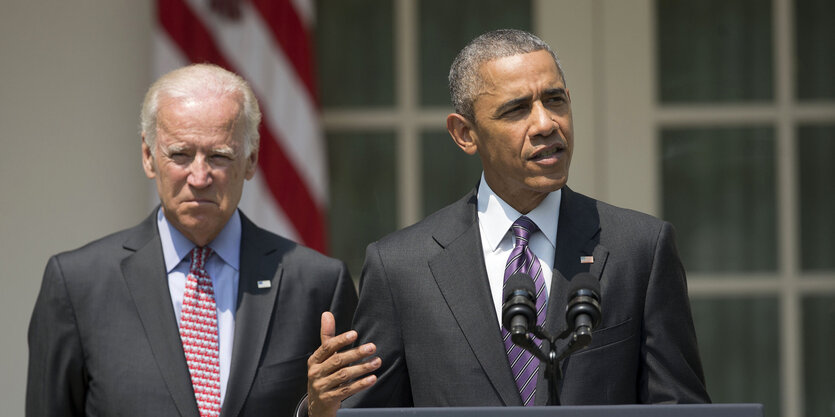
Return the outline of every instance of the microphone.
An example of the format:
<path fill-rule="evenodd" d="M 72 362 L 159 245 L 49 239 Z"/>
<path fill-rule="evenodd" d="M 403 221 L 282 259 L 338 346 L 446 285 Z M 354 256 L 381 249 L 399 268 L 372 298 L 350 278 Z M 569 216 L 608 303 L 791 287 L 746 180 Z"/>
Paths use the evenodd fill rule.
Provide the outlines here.
<path fill-rule="evenodd" d="M 591 343 L 592 337 L 591 332 L 600 322 L 602 316 L 600 302 L 600 284 L 598 279 L 593 275 L 589 273 L 581 273 L 574 276 L 571 281 L 572 285 L 569 294 L 568 303 L 566 309 L 566 318 L 567 322 L 574 334 L 574 341 L 578 346 L 578 348 L 587 346 Z"/>
<path fill-rule="evenodd" d="M 516 273 L 506 280 L 503 299 L 504 303 L 502 307 L 502 325 L 508 330 L 514 343 L 520 344 L 527 339 L 527 333 L 531 331 L 536 325 L 535 287 L 532 279 L 529 274 L 521 273 Z"/>

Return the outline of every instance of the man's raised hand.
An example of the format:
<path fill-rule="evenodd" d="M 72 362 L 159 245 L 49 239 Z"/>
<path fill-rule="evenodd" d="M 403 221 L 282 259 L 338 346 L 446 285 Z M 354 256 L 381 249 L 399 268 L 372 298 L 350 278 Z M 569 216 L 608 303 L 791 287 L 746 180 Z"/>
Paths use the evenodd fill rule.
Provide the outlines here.
<path fill-rule="evenodd" d="M 308 358 L 308 411 L 310 417 L 334 417 L 342 401 L 352 395 L 373 385 L 376 381 L 376 375 L 363 376 L 379 368 L 382 359 L 376 357 L 369 360 L 365 360 L 375 353 L 376 347 L 372 342 L 340 353 L 340 350 L 354 343 L 358 336 L 356 331 L 352 330 L 335 336 L 335 320 L 331 312 L 324 312 L 321 318 L 321 346 Z"/>

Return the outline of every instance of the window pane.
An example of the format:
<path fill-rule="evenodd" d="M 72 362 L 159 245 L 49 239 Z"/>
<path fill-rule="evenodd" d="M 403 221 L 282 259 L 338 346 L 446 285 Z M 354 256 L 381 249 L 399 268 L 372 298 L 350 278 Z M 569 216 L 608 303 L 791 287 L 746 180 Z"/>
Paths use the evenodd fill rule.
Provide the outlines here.
<path fill-rule="evenodd" d="M 721 102 L 770 100 L 773 96 L 772 39 L 772 0 L 657 0 L 656 4 L 660 102 Z"/>
<path fill-rule="evenodd" d="M 396 229 L 396 206 L 394 137 L 393 133 L 355 133 L 331 133 L 327 135 L 329 166 L 330 192 L 329 226 L 331 255 L 346 262 L 354 279 L 359 279 L 366 247 L 369 243 Z"/>
<path fill-rule="evenodd" d="M 766 416 L 780 416 L 780 368 L 778 322 L 778 301 L 773 298 L 722 298 L 700 299 L 692 300 L 692 309 L 708 391 L 714 403 L 763 403 Z"/>
<path fill-rule="evenodd" d="M 342 107 L 361 107 L 394 105 L 393 22 L 393 5 L 391 0 L 316 0 L 317 14 L 316 34 L 318 82 L 322 106 L 327 108 Z"/>
<path fill-rule="evenodd" d="M 803 358 L 805 378 L 804 383 L 806 416 L 830 416 L 835 415 L 835 381 L 835 356 L 833 356 L 833 348 L 835 344 L 835 296 L 807 297 L 803 302 L 804 344 Z"/>
<path fill-rule="evenodd" d="M 795 26 L 797 33 L 795 40 L 795 46 L 797 53 L 796 71 L 798 95 L 799 99 L 835 99 L 835 47 L 835 23 L 835 3 L 831 0 L 795 0 Z"/>
<path fill-rule="evenodd" d="M 803 270 L 835 270 L 835 164 L 835 125 L 827 126 L 803 126 L 799 127 L 798 157 L 799 174 L 801 265 Z"/>
<path fill-rule="evenodd" d="M 460 49 L 473 38 L 489 30 L 504 28 L 512 28 L 531 31 L 531 7 L 530 0 L 520 1 L 492 0 L 421 0 L 419 4 L 420 26 L 419 64 L 420 72 L 420 103 L 425 106 L 450 106 L 447 79 L 450 65 Z"/>
<path fill-rule="evenodd" d="M 423 214 L 427 215 L 458 200 L 475 187 L 478 183 L 482 169 L 479 157 L 468 155 L 455 145 L 448 132 L 443 131 L 423 132 L 422 137 L 422 164 Z"/>
<path fill-rule="evenodd" d="M 776 182 L 773 128 L 722 128 L 666 129 L 661 132 L 662 152 L 661 170 L 663 217 L 676 227 L 683 261 L 689 271 L 775 271 L 777 266 L 776 231 Z"/>

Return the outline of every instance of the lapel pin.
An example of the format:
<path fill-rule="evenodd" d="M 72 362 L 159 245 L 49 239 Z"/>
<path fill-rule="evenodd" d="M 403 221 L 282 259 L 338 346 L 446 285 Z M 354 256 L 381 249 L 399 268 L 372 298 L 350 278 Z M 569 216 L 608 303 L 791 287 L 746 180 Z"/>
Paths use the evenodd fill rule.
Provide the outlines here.
<path fill-rule="evenodd" d="M 267 280 L 261 280 L 257 281 L 257 286 L 259 289 L 270 288 L 271 286 L 271 281 Z"/>
<path fill-rule="evenodd" d="M 593 256 L 581 256 L 580 259 L 580 263 L 583 264 L 590 264 L 594 263 L 594 259 Z"/>

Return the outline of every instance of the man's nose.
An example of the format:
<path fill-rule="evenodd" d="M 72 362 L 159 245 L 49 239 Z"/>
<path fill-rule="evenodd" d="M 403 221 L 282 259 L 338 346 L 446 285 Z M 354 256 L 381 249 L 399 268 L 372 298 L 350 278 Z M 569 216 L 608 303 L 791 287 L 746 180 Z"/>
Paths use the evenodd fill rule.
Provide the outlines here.
<path fill-rule="evenodd" d="M 557 127 L 557 125 L 551 113 L 542 103 L 537 101 L 533 105 L 531 113 L 531 126 L 532 130 L 530 136 L 549 136 L 554 132 Z"/>
<path fill-rule="evenodd" d="M 206 158 L 198 156 L 192 162 L 190 166 L 190 171 L 188 177 L 188 184 L 196 188 L 204 188 L 210 186 L 212 183 L 212 177 L 211 173 L 212 169 Z"/>

